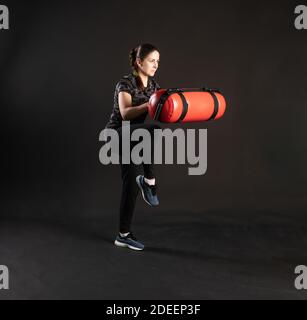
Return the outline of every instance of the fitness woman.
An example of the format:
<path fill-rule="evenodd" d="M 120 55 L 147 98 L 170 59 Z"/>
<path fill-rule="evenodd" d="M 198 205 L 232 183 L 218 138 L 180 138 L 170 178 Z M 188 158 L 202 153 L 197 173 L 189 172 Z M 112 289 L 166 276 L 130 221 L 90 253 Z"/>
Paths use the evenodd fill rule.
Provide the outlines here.
<path fill-rule="evenodd" d="M 135 129 L 147 129 L 150 134 L 152 150 L 152 160 L 154 151 L 154 129 L 161 129 L 158 125 L 144 123 L 148 112 L 149 99 L 154 92 L 160 89 L 159 85 L 153 78 L 158 68 L 160 59 L 160 54 L 157 48 L 150 44 L 143 44 L 131 50 L 129 58 L 132 70 L 130 74 L 122 78 L 116 85 L 113 110 L 109 121 L 106 127 L 118 130 L 120 141 L 120 157 L 122 157 L 122 121 L 130 121 L 130 129 L 131 135 Z M 132 164 L 123 164 L 121 160 L 121 174 L 123 182 L 120 206 L 120 218 L 119 233 L 115 241 L 115 246 L 124 247 L 140 251 L 144 250 L 144 245 L 135 238 L 131 230 L 131 225 L 137 197 L 140 190 L 146 203 L 151 206 L 158 206 L 157 188 L 153 164 L 144 164 L 138 165 Z M 134 145 L 133 142 L 131 142 L 131 151 Z"/>

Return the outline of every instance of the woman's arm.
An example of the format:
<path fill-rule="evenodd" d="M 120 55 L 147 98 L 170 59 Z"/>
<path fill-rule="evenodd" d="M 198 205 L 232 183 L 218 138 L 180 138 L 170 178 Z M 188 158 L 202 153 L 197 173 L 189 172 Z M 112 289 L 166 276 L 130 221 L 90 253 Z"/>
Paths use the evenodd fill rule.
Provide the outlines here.
<path fill-rule="evenodd" d="M 133 119 L 147 112 L 148 112 L 148 107 L 149 103 L 148 102 L 143 104 L 139 106 L 133 106 L 132 108 L 132 98 L 130 94 L 126 92 L 120 92 L 118 98 L 120 112 L 123 119 L 123 120 L 128 121 Z"/>

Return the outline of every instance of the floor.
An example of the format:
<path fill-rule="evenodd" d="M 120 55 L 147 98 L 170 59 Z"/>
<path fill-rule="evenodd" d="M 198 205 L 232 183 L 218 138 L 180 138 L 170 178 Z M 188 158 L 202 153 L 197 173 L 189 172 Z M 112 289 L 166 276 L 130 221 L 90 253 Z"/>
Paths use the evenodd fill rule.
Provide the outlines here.
<path fill-rule="evenodd" d="M 0 265 L 8 265 L 10 272 L 10 290 L 0 290 L 0 299 L 114 299 L 137 300 L 158 299 L 162 300 L 205 299 L 307 299 L 307 291 L 297 291 L 294 286 L 296 276 L 294 272 L 296 265 L 307 265 L 307 218 L 304 213 L 270 212 L 229 212 L 200 213 L 178 212 L 152 214 L 147 212 L 138 213 L 134 225 L 134 233 L 146 246 L 145 251 L 139 252 L 115 247 L 113 243 L 116 231 L 116 218 L 111 214 L 107 214 L 99 220 L 77 220 L 71 221 L 7 218 L 0 219 Z"/>

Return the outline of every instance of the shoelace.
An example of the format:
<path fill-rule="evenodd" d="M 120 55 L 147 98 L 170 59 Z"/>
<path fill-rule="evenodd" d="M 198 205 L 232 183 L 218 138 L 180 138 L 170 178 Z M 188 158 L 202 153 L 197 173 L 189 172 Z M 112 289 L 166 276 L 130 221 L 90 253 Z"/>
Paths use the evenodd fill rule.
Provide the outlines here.
<path fill-rule="evenodd" d="M 131 231 L 128 236 L 130 238 L 135 241 L 137 241 L 137 240 Z"/>
<path fill-rule="evenodd" d="M 155 185 L 150 185 L 144 181 L 145 185 L 149 188 L 154 196 L 158 193 L 157 192 L 158 187 L 155 183 Z"/>
<path fill-rule="evenodd" d="M 148 187 L 150 188 L 153 195 L 155 196 L 157 193 L 157 189 L 158 189 L 157 185 L 152 185 Z"/>

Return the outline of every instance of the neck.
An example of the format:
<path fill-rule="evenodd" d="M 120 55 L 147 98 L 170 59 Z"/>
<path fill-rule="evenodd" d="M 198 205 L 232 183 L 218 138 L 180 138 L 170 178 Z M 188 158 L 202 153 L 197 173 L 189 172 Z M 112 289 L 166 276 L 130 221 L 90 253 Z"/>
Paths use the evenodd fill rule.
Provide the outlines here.
<path fill-rule="evenodd" d="M 138 72 L 139 76 L 141 79 L 145 88 L 147 87 L 148 83 L 148 76 L 143 73 L 140 71 Z"/>

